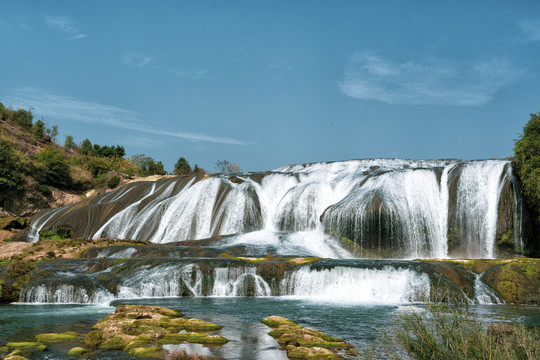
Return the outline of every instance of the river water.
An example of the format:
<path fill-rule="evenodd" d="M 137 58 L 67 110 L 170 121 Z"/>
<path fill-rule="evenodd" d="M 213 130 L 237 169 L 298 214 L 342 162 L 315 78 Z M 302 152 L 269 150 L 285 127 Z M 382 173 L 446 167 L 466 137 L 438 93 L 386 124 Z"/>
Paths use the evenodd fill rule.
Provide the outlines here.
<path fill-rule="evenodd" d="M 390 305 L 346 304 L 280 297 L 255 298 L 251 297 L 208 297 L 204 298 L 192 297 L 178 298 L 141 299 L 114 301 L 112 306 L 124 303 L 157 305 L 181 310 L 186 316 L 204 319 L 224 326 L 218 333 L 231 341 L 218 349 L 189 344 L 188 351 L 229 359 L 248 360 L 286 360 L 285 352 L 279 349 L 278 342 L 266 334 L 272 330 L 259 322 L 264 318 L 271 315 L 279 315 L 292 319 L 301 325 L 318 329 L 332 336 L 339 337 L 355 346 L 360 353 L 373 346 L 377 347 L 384 333 L 391 334 L 393 327 L 403 314 L 413 311 L 423 311 L 423 304 Z M 114 307 L 93 305 L 22 305 L 13 304 L 0 306 L 0 345 L 12 341 L 31 341 L 39 333 L 74 331 L 85 334 L 101 318 L 114 311 Z M 509 305 L 473 305 L 471 308 L 481 321 L 497 322 L 518 321 L 528 325 L 540 326 L 540 308 L 536 307 Z M 67 351 L 77 343 L 62 343 L 48 347 L 48 351 L 30 356 L 31 359 L 68 359 Z M 91 354 L 90 359 L 131 359 L 125 353 L 113 351 L 103 351 Z M 379 346 L 376 358 L 387 358 Z M 176 349 L 171 345 L 170 350 Z"/>

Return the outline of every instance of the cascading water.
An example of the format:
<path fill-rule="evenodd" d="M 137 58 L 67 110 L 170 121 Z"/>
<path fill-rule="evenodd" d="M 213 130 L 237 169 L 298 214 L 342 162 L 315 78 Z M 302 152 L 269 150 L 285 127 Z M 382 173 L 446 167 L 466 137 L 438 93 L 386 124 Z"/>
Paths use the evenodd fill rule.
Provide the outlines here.
<path fill-rule="evenodd" d="M 281 284 L 281 293 L 296 297 L 317 299 L 325 301 L 331 301 L 375 304 L 392 304 L 427 301 L 430 295 L 430 282 L 427 274 L 420 274 L 412 270 L 401 268 L 397 269 L 386 265 L 383 269 L 369 268 L 357 268 L 337 267 L 329 269 L 319 269 L 315 270 L 305 267 L 289 274 Z"/>
<path fill-rule="evenodd" d="M 334 258 L 371 257 L 400 258 L 442 258 L 457 255 L 475 258 L 497 256 L 495 245 L 497 235 L 516 228 L 516 244 L 520 243 L 520 217 L 517 208 L 512 213 L 517 215 L 506 228 L 498 228 L 498 206 L 502 191 L 516 191 L 513 187 L 503 186 L 513 179 L 508 160 L 462 161 L 455 160 L 421 161 L 390 159 L 374 159 L 289 166 L 268 173 L 224 176 L 185 177 L 153 183 L 135 183 L 92 200 L 87 198 L 85 206 L 77 204 L 45 213 L 34 220 L 28 239 L 35 241 L 39 238 L 39 231 L 62 225 L 70 225 L 79 237 L 132 239 L 163 243 L 228 236 L 218 244 L 225 247 L 241 246 L 247 254 L 309 255 Z M 520 193 L 513 193 L 514 200 Z"/>

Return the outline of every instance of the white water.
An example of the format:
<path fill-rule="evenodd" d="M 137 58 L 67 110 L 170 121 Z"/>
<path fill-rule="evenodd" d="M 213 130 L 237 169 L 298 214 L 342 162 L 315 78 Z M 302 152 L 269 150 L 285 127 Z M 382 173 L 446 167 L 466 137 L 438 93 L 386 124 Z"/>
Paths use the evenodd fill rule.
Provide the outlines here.
<path fill-rule="evenodd" d="M 503 184 L 502 179 L 504 167 L 508 162 L 499 160 L 487 160 L 480 162 L 472 162 L 465 165 L 459 179 L 457 198 L 457 226 L 462 229 L 461 234 L 462 240 L 466 245 L 465 255 L 469 257 L 494 258 L 494 245 L 496 233 L 497 217 L 497 209 L 501 188 Z"/>
<path fill-rule="evenodd" d="M 494 247 L 497 230 L 498 202 L 505 181 L 511 181 L 512 175 L 507 160 L 491 160 L 464 162 L 456 160 L 420 161 L 393 159 L 373 159 L 288 166 L 258 177 L 250 173 L 235 179 L 223 175 L 191 181 L 179 190 L 175 190 L 181 180 L 157 183 L 147 189 L 124 207 L 111 208 L 111 213 L 89 236 L 95 238 L 104 237 L 134 239 L 162 243 L 234 235 L 222 243 L 226 245 L 244 245 L 270 249 L 277 254 L 290 254 L 293 249 L 300 254 L 334 258 L 353 257 L 444 258 L 449 256 L 448 241 L 449 230 L 458 229 L 460 252 L 471 258 L 492 258 L 496 255 Z M 62 223 L 60 208 L 44 214 L 33 222 L 29 238 L 36 242 L 43 227 Z M 136 184 L 102 196 L 98 203 L 102 205 L 131 200 Z M 361 247 L 354 255 L 341 246 L 337 235 L 350 239 Z M 516 243 L 520 243 L 520 212 L 516 209 L 515 229 Z M 450 183 L 452 185 L 455 192 L 450 197 Z M 450 212 L 453 224 L 449 224 Z"/>
<path fill-rule="evenodd" d="M 475 274 L 474 290 L 475 294 L 475 299 L 478 304 L 503 304 L 504 302 L 495 292 L 495 291 L 485 284 L 481 279 L 482 274 Z"/>
<path fill-rule="evenodd" d="M 305 267 L 291 273 L 281 284 L 281 293 L 300 298 L 308 298 L 327 302 L 381 304 L 394 304 L 426 301 L 429 297 L 430 291 L 430 283 L 427 274 L 419 274 L 412 270 L 406 269 L 398 269 L 388 266 L 381 269 L 337 267 L 331 269 L 313 270 Z"/>
<path fill-rule="evenodd" d="M 410 269 L 387 266 L 381 269 L 338 266 L 327 269 L 313 269 L 308 266 L 301 267 L 286 273 L 283 279 L 276 286 L 274 295 L 269 284 L 257 273 L 255 267 L 218 267 L 213 270 L 211 286 L 203 295 L 203 273 L 197 265 L 189 264 L 178 266 L 174 264 L 164 264 L 153 267 L 141 266 L 134 274 L 123 276 L 116 295 L 100 287 L 92 288 L 92 281 L 86 282 L 90 288 L 79 285 L 56 283 L 38 284 L 27 287 L 21 293 L 21 302 L 34 303 L 107 303 L 116 299 L 191 296 L 233 297 L 238 296 L 268 296 L 272 295 L 310 299 L 317 301 L 323 300 L 328 302 L 345 303 L 395 304 L 402 303 L 421 302 L 429 299 L 430 285 L 428 276 Z M 67 281 L 73 282 L 74 276 L 60 276 Z M 182 291 L 183 286 L 188 292 Z"/>

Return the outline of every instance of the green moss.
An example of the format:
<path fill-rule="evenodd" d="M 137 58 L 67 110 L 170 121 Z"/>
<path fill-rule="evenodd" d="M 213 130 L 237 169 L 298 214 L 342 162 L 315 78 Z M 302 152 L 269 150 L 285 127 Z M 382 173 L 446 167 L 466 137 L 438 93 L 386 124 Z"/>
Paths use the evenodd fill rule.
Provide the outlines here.
<path fill-rule="evenodd" d="M 29 360 L 29 359 L 23 356 L 15 354 L 13 355 L 9 354 L 3 359 L 8 360 Z"/>
<path fill-rule="evenodd" d="M 69 350 L 68 355 L 71 356 L 80 356 L 89 352 L 90 351 L 86 349 L 81 347 L 76 347 Z"/>
<path fill-rule="evenodd" d="M 136 348 L 147 347 L 151 345 L 152 341 L 151 339 L 147 340 L 139 339 L 137 339 L 130 342 L 124 347 L 123 351 L 125 352 L 129 352 L 131 349 Z"/>
<path fill-rule="evenodd" d="M 103 337 L 102 331 L 97 329 L 95 329 L 87 334 L 86 337 L 85 342 L 86 346 L 91 348 L 95 348 L 99 347 L 99 346 L 103 340 L 102 335 Z"/>
<path fill-rule="evenodd" d="M 47 346 L 38 342 L 11 342 L 6 344 L 7 347 L 11 350 L 19 349 L 23 349 L 34 350 L 43 351 L 47 350 Z"/>
<path fill-rule="evenodd" d="M 293 326 L 297 325 L 296 323 L 286 318 L 279 316 L 271 316 L 262 320 L 261 322 L 266 325 L 272 328 L 276 328 L 282 325 L 286 325 Z"/>
<path fill-rule="evenodd" d="M 160 347 L 151 347 L 149 348 L 143 347 L 132 348 L 128 353 L 128 355 L 138 357 L 151 358 L 155 358 L 162 359 L 164 356 L 164 349 Z"/>
<path fill-rule="evenodd" d="M 35 337 L 35 341 L 38 342 L 53 343 L 65 341 L 69 341 L 78 340 L 79 338 L 79 334 L 75 332 L 67 332 L 65 333 L 50 333 L 40 334 Z"/>
<path fill-rule="evenodd" d="M 60 225 L 62 226 L 55 227 L 51 229 L 42 231 L 39 233 L 40 239 L 45 240 L 50 240 L 59 241 L 69 239 L 74 237 L 75 233 L 74 229 L 68 225 Z"/>
<path fill-rule="evenodd" d="M 185 333 L 186 337 L 186 341 L 193 343 L 206 344 L 211 344 L 218 345 L 227 343 L 228 341 L 227 339 L 221 336 L 217 335 L 211 335 L 203 333 L 191 332 Z M 183 334 L 178 334 L 181 335 L 185 335 Z"/>
<path fill-rule="evenodd" d="M 112 338 L 105 341 L 101 343 L 99 347 L 103 349 L 107 349 L 122 350 L 127 346 L 128 342 L 119 336 L 116 336 Z"/>

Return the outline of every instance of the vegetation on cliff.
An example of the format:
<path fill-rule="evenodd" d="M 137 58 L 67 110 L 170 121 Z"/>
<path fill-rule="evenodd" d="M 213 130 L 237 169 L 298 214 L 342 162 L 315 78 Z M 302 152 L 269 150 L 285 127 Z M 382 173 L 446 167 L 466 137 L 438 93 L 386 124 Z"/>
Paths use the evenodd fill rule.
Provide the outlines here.
<path fill-rule="evenodd" d="M 162 162 L 140 153 L 127 159 L 125 148 L 120 145 L 104 145 L 94 144 L 87 138 L 79 146 L 71 135 L 67 135 L 63 147 L 56 142 L 59 128 L 55 125 L 49 126 L 40 119 L 35 120 L 31 110 L 7 108 L 0 102 L 0 216 L 8 214 L 20 216 L 32 214 L 42 209 L 64 205 L 64 203 L 51 204 L 54 188 L 69 193 L 81 194 L 91 189 L 103 190 L 107 188 L 111 189 L 123 184 L 129 179 L 137 176 L 166 175 Z M 193 172 L 186 159 L 182 158 L 187 166 L 177 174 L 195 173 L 205 172 L 196 165 Z M 32 210 L 24 204 L 33 203 Z"/>
<path fill-rule="evenodd" d="M 534 227 L 533 244 L 530 244 L 534 251 L 540 252 L 540 113 L 530 114 L 530 119 L 523 129 L 523 134 L 516 140 L 515 147 L 514 167 L 522 187 L 522 191 L 527 208 L 529 209 Z"/>

